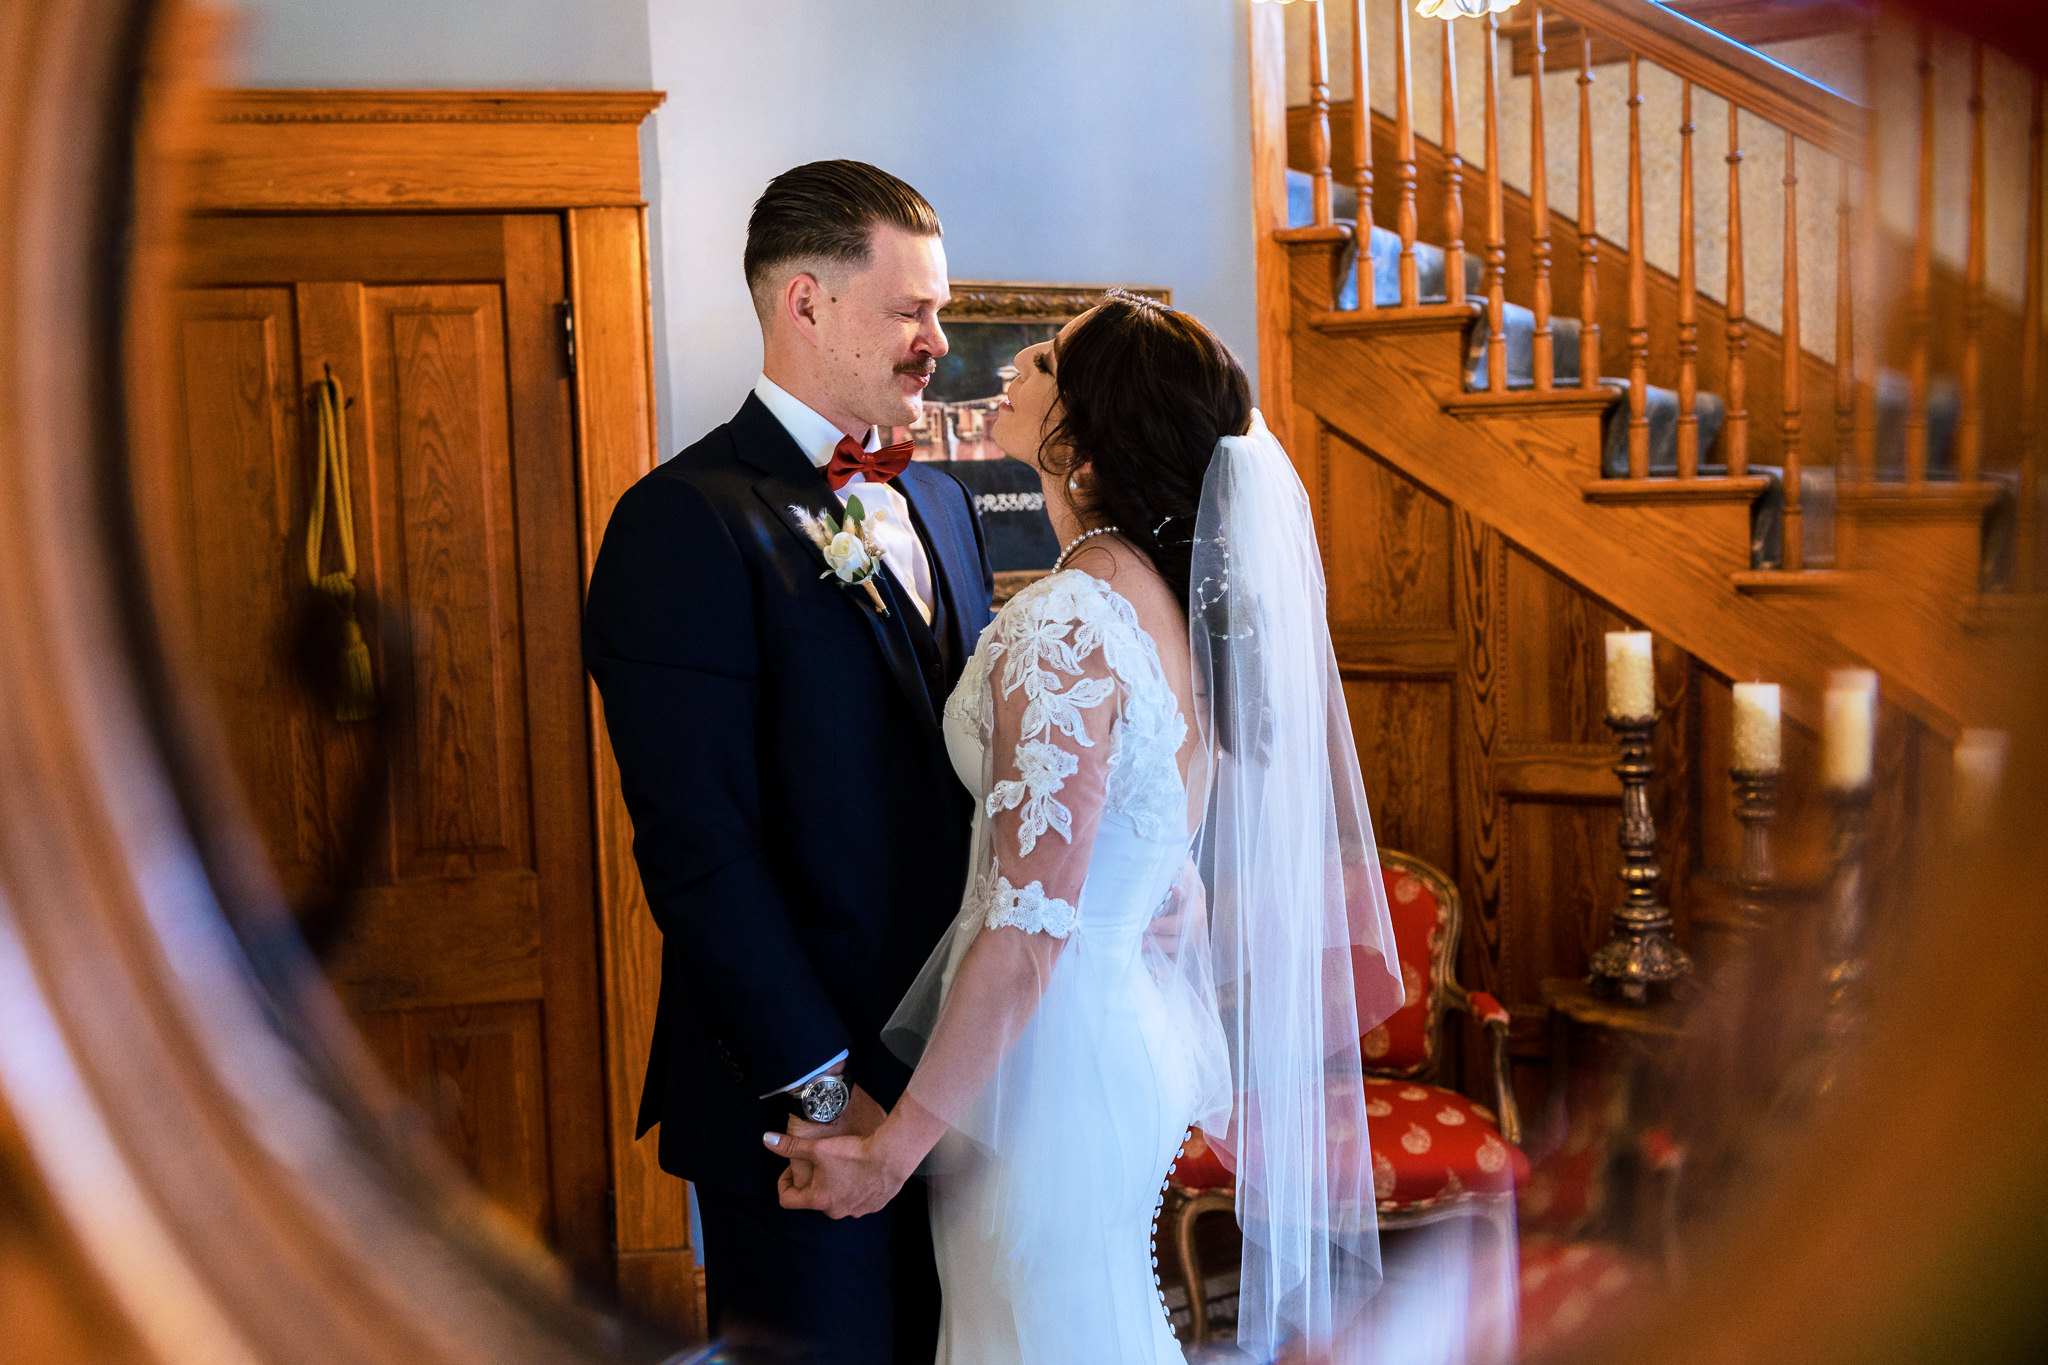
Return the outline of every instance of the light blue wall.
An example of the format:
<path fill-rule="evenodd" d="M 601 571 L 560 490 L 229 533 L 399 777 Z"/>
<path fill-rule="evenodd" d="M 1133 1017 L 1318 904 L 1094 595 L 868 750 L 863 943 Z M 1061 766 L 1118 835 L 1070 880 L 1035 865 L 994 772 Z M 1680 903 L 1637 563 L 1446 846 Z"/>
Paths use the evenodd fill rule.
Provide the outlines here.
<path fill-rule="evenodd" d="M 850 155 L 887 167 L 920 188 L 940 211 L 955 277 L 1171 286 L 1177 303 L 1211 323 L 1249 366 L 1255 361 L 1244 0 L 473 0 L 244 0 L 237 83 L 280 86 L 610 88 L 666 89 L 669 99 L 643 135 L 643 182 L 652 216 L 658 410 L 664 453 L 676 450 L 736 409 L 759 366 L 759 333 L 739 270 L 747 211 L 769 178 L 802 161 Z"/>
<path fill-rule="evenodd" d="M 234 0 L 241 15 L 238 80 L 248 84 L 296 87 L 645 88 L 649 85 L 648 0 Z"/>
<path fill-rule="evenodd" d="M 670 98 L 656 116 L 664 197 L 657 226 L 662 242 L 662 440 L 671 452 L 734 412 L 759 368 L 759 333 L 740 271 L 747 212 L 768 179 L 794 164 L 830 157 L 858 157 L 900 174 L 930 198 L 945 223 L 950 268 L 955 278 L 1170 285 L 1177 303 L 1209 322 L 1249 366 L 1254 360 L 1255 329 L 1246 83 L 1246 0 L 1033 0 L 1033 4 L 919 0 L 650 0 L 653 76 Z"/>

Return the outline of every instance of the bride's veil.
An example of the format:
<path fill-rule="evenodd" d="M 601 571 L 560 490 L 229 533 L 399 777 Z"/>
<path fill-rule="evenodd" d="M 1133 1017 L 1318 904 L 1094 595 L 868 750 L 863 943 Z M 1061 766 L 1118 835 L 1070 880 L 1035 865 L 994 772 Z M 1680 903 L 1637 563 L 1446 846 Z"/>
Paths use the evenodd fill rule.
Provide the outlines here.
<path fill-rule="evenodd" d="M 1325 585 L 1307 496 L 1287 454 L 1255 411 L 1247 435 L 1221 440 L 1205 479 L 1194 535 L 1189 611 L 1198 717 L 1210 758 L 1211 788 L 1196 860 L 1208 889 L 1214 988 L 1229 1052 L 1234 1095 L 1227 1131 L 1207 1134 L 1236 1172 L 1237 1214 L 1245 1236 L 1237 1339 L 1255 1360 L 1272 1361 L 1289 1341 L 1327 1344 L 1379 1286 L 1380 1264 L 1361 1067 L 1360 1036 L 1401 1006 L 1403 991 L 1374 840 L 1326 617 Z"/>

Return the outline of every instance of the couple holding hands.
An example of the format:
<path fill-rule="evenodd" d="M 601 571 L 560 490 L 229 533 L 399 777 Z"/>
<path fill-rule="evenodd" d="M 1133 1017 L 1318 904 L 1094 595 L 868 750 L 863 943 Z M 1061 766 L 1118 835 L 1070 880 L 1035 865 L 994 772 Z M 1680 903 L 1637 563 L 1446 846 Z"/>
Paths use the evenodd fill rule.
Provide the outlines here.
<path fill-rule="evenodd" d="M 856 161 L 803 165 L 771 181 L 750 219 L 744 267 L 764 335 L 763 373 L 736 415 L 642 479 L 614 509 L 589 589 L 584 646 L 623 779 L 646 897 L 663 933 L 662 989 L 639 1126 L 659 1125 L 662 1168 L 696 1183 L 713 1332 L 768 1359 L 969 1364 L 1181 1361 L 1156 1285 L 1150 1230 L 1163 1183 L 1188 1132 L 1198 1126 L 1234 1167 L 1244 1241 L 1238 1343 L 1256 1361 L 1332 1341 L 1380 1278 L 1358 1039 L 1403 999 L 1375 847 L 1324 614 L 1323 578 L 1306 493 L 1224 344 L 1188 314 L 1115 290 L 1047 342 L 1023 349 L 992 439 L 1040 474 L 1061 558 L 991 617 L 991 580 L 971 496 L 882 434 L 915 421 L 945 338 L 937 316 L 950 298 L 939 217 L 903 180 Z"/>

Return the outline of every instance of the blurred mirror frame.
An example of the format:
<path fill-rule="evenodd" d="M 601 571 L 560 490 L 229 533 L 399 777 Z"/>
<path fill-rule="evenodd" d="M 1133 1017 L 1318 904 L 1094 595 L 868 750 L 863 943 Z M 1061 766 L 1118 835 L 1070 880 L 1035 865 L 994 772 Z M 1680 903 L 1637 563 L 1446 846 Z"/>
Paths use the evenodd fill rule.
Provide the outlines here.
<path fill-rule="evenodd" d="M 0 1133 L 0 1312 L 11 1357 L 33 1361 L 657 1361 L 674 1347 L 589 1299 L 529 1232 L 510 1225 L 453 1167 L 379 1075 L 308 949 L 229 775 L 228 743 L 205 701 L 191 641 L 166 623 L 129 480 L 161 452 L 174 408 L 166 348 L 192 138 L 205 113 L 214 22 L 181 5 L 140 0 L 11 0 L 0 21 L 0 516 Z M 1702 1237 L 1683 1283 L 1587 1358 L 1639 1361 L 2025 1359 L 2048 1349 L 2048 1179 L 2034 999 L 2047 968 L 2048 844 L 2039 838 L 2048 755 L 2038 702 L 2048 681 L 2037 630 L 2005 680 L 2030 723 L 2014 731 L 2003 796 L 1915 885 L 1858 1061 L 1770 1171 Z"/>

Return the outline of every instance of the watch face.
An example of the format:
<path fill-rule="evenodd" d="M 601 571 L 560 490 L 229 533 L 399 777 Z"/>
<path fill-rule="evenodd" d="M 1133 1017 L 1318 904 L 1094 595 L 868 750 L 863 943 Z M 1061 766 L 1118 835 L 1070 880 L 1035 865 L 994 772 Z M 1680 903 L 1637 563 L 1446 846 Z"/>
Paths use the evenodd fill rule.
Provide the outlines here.
<path fill-rule="evenodd" d="M 843 1109 L 848 1097 L 848 1091 L 843 1081 L 836 1076 L 820 1078 L 805 1087 L 802 1098 L 806 1115 L 812 1122 L 829 1123 L 835 1120 Z"/>

